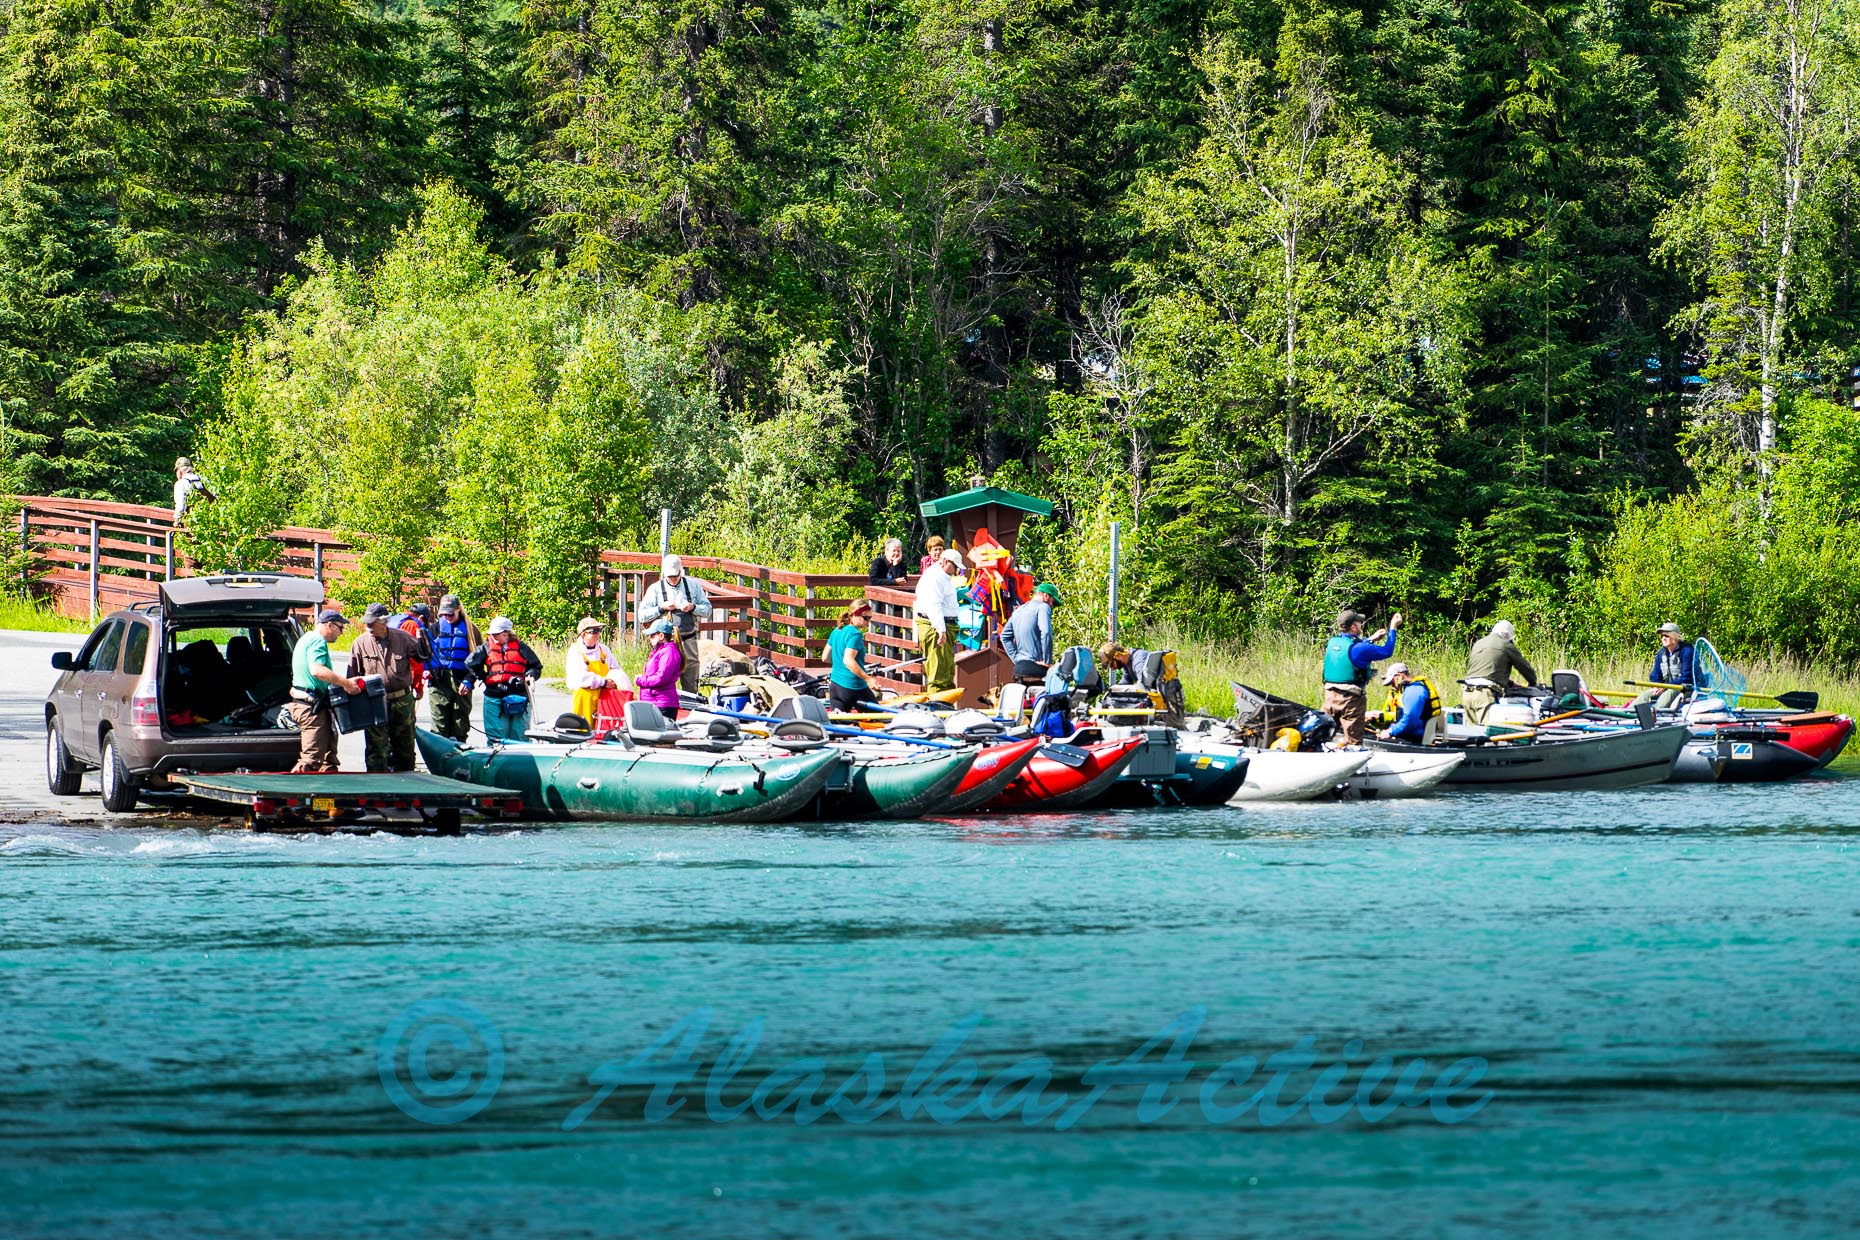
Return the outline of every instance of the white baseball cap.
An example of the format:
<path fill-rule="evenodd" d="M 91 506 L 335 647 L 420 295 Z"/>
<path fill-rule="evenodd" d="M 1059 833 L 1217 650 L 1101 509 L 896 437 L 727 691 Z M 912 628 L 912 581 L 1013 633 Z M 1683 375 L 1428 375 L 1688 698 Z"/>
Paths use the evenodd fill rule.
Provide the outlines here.
<path fill-rule="evenodd" d="M 944 551 L 940 557 L 941 561 L 955 564 L 958 568 L 965 567 L 965 562 L 959 551 L 953 548 L 949 548 Z"/>
<path fill-rule="evenodd" d="M 664 557 L 662 564 L 662 575 L 675 577 L 681 575 L 683 570 L 682 560 L 678 555 L 672 554 Z"/>
<path fill-rule="evenodd" d="M 1386 685 L 1391 684 L 1396 676 L 1409 674 L 1408 664 L 1397 662 L 1390 665 L 1381 679 L 1381 683 Z"/>
<path fill-rule="evenodd" d="M 514 622 L 506 616 L 497 616 L 489 623 L 488 632 L 492 634 L 510 633 L 514 631 Z"/>

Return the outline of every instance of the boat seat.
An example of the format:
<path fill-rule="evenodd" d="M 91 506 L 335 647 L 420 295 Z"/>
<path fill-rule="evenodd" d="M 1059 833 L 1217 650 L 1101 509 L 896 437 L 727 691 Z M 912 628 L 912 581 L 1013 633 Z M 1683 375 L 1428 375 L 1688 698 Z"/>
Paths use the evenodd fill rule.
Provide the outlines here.
<path fill-rule="evenodd" d="M 564 713 L 557 716 L 552 725 L 546 729 L 528 729 L 525 733 L 525 739 L 544 743 L 575 744 L 584 743 L 594 739 L 592 725 L 583 717 L 574 713 Z"/>
<path fill-rule="evenodd" d="M 826 705 L 820 698 L 804 695 L 796 695 L 776 702 L 772 713 L 776 718 L 802 720 L 819 724 L 824 728 L 829 722 Z"/>
<path fill-rule="evenodd" d="M 1002 685 L 995 713 L 1003 719 L 1015 722 L 1021 721 L 1026 711 L 1029 688 L 1026 684 L 1016 682 Z"/>
<path fill-rule="evenodd" d="M 676 742 L 678 748 L 699 750 L 711 752 L 721 752 L 734 748 L 742 743 L 743 737 L 739 726 L 735 720 L 714 716 L 704 716 L 697 719 L 685 721 L 682 738 Z"/>
<path fill-rule="evenodd" d="M 828 744 L 828 736 L 823 725 L 807 719 L 790 719 L 775 725 L 770 734 L 770 743 L 779 748 L 797 752 L 817 749 Z"/>
<path fill-rule="evenodd" d="M 638 744 L 649 745 L 673 745 L 684 738 L 684 734 L 667 721 L 657 704 L 634 699 L 624 704 L 623 711 L 624 732 L 628 739 Z"/>
<path fill-rule="evenodd" d="M 942 718 L 930 710 L 908 709 L 899 712 L 896 717 L 886 723 L 882 732 L 897 735 L 923 737 L 940 737 L 946 734 L 946 728 Z"/>

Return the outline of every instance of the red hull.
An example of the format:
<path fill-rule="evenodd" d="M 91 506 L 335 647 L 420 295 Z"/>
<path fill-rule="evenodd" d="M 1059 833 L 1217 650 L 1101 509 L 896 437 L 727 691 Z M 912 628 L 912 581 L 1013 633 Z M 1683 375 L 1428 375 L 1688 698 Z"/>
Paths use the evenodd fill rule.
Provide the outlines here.
<path fill-rule="evenodd" d="M 1818 767 L 1825 767 L 1841 753 L 1851 736 L 1856 722 L 1848 716 L 1838 716 L 1830 720 L 1799 724 L 1777 721 L 1778 733 L 1775 739 L 1781 744 L 1814 758 Z"/>
<path fill-rule="evenodd" d="M 1089 756 L 1082 765 L 1075 768 L 1038 754 L 1033 756 L 1026 767 L 1004 792 L 988 804 L 988 808 L 999 810 L 1037 810 L 1078 808 L 1103 795 L 1117 779 L 1144 741 L 1140 734 L 1122 739 L 1081 746 Z"/>
<path fill-rule="evenodd" d="M 983 806 L 996 799 L 1020 776 L 1035 757 L 1042 741 L 1036 737 L 988 745 L 979 753 L 968 774 L 949 799 L 949 805 L 935 812 L 941 814 L 961 813 Z"/>

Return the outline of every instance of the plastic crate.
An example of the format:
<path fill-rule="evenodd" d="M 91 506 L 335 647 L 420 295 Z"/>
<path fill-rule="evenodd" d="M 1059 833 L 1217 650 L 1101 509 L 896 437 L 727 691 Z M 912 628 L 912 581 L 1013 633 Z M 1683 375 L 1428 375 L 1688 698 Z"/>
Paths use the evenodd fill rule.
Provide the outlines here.
<path fill-rule="evenodd" d="M 333 690 L 331 697 L 336 727 L 339 733 L 346 734 L 386 725 L 388 719 L 387 696 L 384 682 L 381 676 L 363 676 L 364 693 L 351 695 L 339 689 Z"/>

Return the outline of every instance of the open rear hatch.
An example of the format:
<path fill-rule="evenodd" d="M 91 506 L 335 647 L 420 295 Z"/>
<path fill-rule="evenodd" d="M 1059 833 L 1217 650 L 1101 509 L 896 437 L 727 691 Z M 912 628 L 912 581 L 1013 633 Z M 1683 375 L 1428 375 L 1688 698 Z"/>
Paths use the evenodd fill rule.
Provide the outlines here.
<path fill-rule="evenodd" d="M 161 606 L 169 623 L 250 621 L 283 618 L 293 611 L 317 607 L 325 597 L 324 585 L 315 579 L 278 574 L 256 573 L 176 579 L 160 584 Z"/>

